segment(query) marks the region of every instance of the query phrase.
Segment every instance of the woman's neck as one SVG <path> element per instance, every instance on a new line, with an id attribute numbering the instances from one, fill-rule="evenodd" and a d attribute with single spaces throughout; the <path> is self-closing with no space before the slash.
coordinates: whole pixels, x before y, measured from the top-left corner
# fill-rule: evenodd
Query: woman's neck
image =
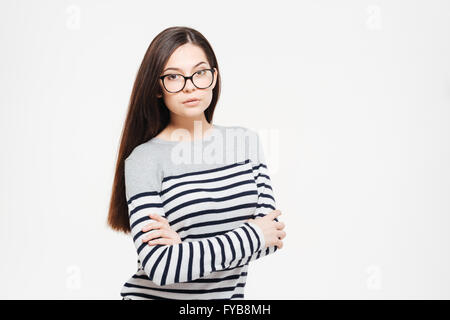
<path id="1" fill-rule="evenodd" d="M 165 127 L 161 133 L 156 136 L 168 140 L 173 140 L 173 134 L 178 131 L 182 134 L 188 134 L 189 138 L 188 140 L 192 140 L 203 139 L 204 136 L 208 134 L 213 127 L 213 124 L 206 121 L 206 119 L 201 120 L 197 120 L 179 122 L 181 121 L 172 121 Z"/>

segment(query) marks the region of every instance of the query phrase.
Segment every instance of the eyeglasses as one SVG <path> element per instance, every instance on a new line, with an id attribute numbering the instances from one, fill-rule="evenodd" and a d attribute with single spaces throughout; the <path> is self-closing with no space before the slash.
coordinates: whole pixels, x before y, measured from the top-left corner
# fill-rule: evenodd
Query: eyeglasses
<path id="1" fill-rule="evenodd" d="M 190 79 L 194 86 L 200 89 L 205 89 L 211 86 L 214 80 L 214 71 L 216 70 L 212 69 L 206 69 L 200 70 L 191 75 L 187 77 L 181 74 L 167 74 L 159 77 L 162 81 L 165 89 L 171 93 L 175 93 L 180 91 L 184 89 L 187 80 Z"/>

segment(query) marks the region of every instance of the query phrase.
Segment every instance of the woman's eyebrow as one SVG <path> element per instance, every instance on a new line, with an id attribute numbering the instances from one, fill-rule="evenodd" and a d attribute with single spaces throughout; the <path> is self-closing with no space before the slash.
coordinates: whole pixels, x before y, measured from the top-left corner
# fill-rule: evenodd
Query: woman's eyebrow
<path id="1" fill-rule="evenodd" d="M 181 69 L 173 67 L 168 67 L 170 68 L 166 68 L 163 72 L 166 72 L 168 70 L 173 70 L 182 71 Z M 204 61 L 197 63 L 192 69 L 196 68 L 198 66 L 204 63 L 205 65 L 206 63 L 207 62 L 202 62 Z"/>

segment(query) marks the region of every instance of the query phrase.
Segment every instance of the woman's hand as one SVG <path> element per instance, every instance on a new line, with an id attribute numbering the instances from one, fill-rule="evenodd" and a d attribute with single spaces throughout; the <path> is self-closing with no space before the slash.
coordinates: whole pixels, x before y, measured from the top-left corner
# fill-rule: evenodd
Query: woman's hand
<path id="1" fill-rule="evenodd" d="M 286 232 L 282 230 L 285 226 L 284 222 L 278 221 L 279 222 L 273 220 L 281 214 L 281 210 L 274 210 L 269 213 L 263 217 L 259 217 L 252 219 L 247 220 L 247 222 L 253 223 L 259 226 L 263 232 L 266 244 L 265 248 L 276 245 L 280 250 L 283 245 L 282 239 L 286 236 Z"/>
<path id="2" fill-rule="evenodd" d="M 147 242 L 151 246 L 160 244 L 161 245 L 172 245 L 177 244 L 182 242 L 177 232 L 172 230 L 167 220 L 163 217 L 157 214 L 150 214 L 149 217 L 157 221 L 156 222 L 152 222 L 148 224 L 142 228 L 142 232 L 146 232 L 153 229 L 160 229 L 150 233 L 143 238 L 142 242 Z M 160 237 L 160 239 L 154 239 Z"/>

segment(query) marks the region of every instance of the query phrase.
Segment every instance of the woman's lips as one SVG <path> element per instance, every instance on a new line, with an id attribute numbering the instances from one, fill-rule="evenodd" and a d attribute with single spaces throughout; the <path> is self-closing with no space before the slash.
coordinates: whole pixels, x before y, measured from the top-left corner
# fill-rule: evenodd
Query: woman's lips
<path id="1" fill-rule="evenodd" d="M 189 106 L 193 106 L 197 105 L 200 101 L 199 99 L 194 99 L 196 100 L 190 100 L 186 102 L 183 102 L 184 105 Z"/>

